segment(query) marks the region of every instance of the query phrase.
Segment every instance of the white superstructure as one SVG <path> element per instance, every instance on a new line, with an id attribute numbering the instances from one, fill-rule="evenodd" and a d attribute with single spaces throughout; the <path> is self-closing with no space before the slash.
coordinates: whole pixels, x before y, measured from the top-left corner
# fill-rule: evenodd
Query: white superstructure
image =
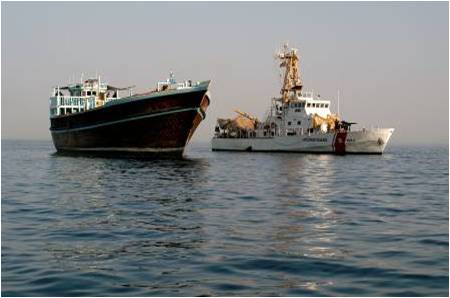
<path id="1" fill-rule="evenodd" d="M 78 113 L 100 107 L 108 103 L 121 98 L 119 92 L 120 91 L 124 90 L 128 91 L 128 96 L 131 96 L 133 87 L 119 88 L 108 85 L 106 82 L 102 82 L 99 76 L 96 78 L 83 80 L 79 83 L 72 84 L 65 86 L 58 86 L 53 88 L 52 95 L 49 100 L 50 110 L 50 117 L 54 117 Z"/>
<path id="2" fill-rule="evenodd" d="M 267 117 L 262 122 L 246 113 L 236 111 L 240 115 L 233 119 L 219 119 L 212 142 L 212 150 L 261 151 L 317 152 L 322 153 L 335 153 L 339 154 L 350 153 L 381 154 L 384 150 L 394 129 L 386 128 L 351 130 L 351 122 L 342 121 L 339 115 L 331 113 L 330 107 L 331 103 L 312 92 L 304 91 L 300 76 L 300 72 L 298 63 L 299 59 L 296 49 L 288 49 L 286 45 L 277 55 L 281 62 L 280 66 L 286 69 L 280 98 L 273 98 Z"/>

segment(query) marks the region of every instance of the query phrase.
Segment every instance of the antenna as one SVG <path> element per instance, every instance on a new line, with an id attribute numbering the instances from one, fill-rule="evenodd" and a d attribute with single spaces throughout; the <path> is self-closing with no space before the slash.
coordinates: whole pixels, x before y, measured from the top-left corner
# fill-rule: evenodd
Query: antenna
<path id="1" fill-rule="evenodd" d="M 338 101 L 338 114 L 340 117 L 340 91 L 338 88 L 338 93 L 337 97 Z"/>

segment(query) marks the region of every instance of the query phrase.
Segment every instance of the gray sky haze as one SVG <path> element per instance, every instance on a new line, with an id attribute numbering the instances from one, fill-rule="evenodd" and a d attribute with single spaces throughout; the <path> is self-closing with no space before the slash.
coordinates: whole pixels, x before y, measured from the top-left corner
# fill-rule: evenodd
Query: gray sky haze
<path id="1" fill-rule="evenodd" d="M 233 109 L 238 108 L 261 118 L 269 106 L 270 98 L 279 95 L 280 83 L 279 70 L 274 59 L 275 50 L 285 41 L 300 50 L 302 75 L 305 88 L 320 93 L 321 97 L 332 100 L 332 110 L 337 111 L 336 90 L 341 89 L 341 112 L 345 120 L 352 121 L 368 126 L 395 127 L 392 143 L 448 143 L 449 111 L 449 38 L 448 2 L 360 3 L 356 2 L 218 3 L 175 3 L 65 2 L 58 3 L 2 2 L 2 82 L 1 94 L 2 138 L 25 139 L 50 139 L 48 113 L 48 100 L 52 86 L 67 84 L 72 77 L 79 81 L 81 73 L 93 75 L 97 72 L 111 84 L 120 86 L 137 85 L 136 92 L 154 88 L 157 81 L 166 79 L 170 70 L 174 70 L 177 80 L 212 80 L 211 88 L 212 100 L 206 118 L 195 134 L 193 141 L 208 141 L 213 134 L 216 118 L 234 116 Z"/>

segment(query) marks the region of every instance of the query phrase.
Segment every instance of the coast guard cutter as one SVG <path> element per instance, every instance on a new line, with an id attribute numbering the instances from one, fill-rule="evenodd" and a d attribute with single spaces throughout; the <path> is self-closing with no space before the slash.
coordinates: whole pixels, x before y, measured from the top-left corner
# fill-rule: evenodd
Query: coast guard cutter
<path id="1" fill-rule="evenodd" d="M 272 99 L 270 108 L 265 119 L 261 121 L 247 113 L 236 110 L 237 116 L 233 119 L 218 119 L 212 143 L 212 151 L 249 151 L 327 153 L 342 154 L 350 153 L 355 154 L 382 154 L 394 130 L 393 128 L 378 128 L 353 130 L 351 126 L 355 123 L 345 121 L 338 115 L 330 112 L 330 101 L 323 99 L 311 92 L 305 91 L 300 77 L 299 56 L 296 49 L 285 46 L 277 53 L 277 57 L 280 61 L 280 66 L 284 71 L 283 84 L 281 90 L 281 97 Z"/>

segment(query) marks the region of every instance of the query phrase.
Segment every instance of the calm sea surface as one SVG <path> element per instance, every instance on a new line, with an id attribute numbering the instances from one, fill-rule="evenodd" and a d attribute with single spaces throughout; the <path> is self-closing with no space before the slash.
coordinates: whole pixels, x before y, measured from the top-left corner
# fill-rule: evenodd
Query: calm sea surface
<path id="1" fill-rule="evenodd" d="M 448 147 L 389 147 L 384 156 L 342 156 L 295 154 L 219 153 L 211 152 L 207 144 L 189 146 L 185 160 L 164 160 L 154 161 L 56 156 L 51 142 L 25 141 L 2 141 L 1 208 L 1 276 L 2 296 L 51 296 L 74 295 L 106 296 L 121 295 L 195 296 L 200 295 L 282 296 L 322 295 L 347 296 L 400 295 L 449 296 Z"/>

